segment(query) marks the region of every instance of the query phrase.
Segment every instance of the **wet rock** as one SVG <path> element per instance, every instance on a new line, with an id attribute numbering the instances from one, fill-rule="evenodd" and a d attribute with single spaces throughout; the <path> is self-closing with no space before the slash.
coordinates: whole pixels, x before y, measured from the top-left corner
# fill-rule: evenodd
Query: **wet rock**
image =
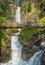
<path id="1" fill-rule="evenodd" d="M 45 47 L 45 42 L 42 42 L 41 45 L 44 49 Z"/>
<path id="2" fill-rule="evenodd" d="M 29 40 L 28 43 L 26 43 L 24 42 L 22 37 L 20 35 L 19 39 L 21 44 L 24 45 L 33 45 L 31 46 L 35 45 L 40 46 L 42 38 L 41 37 L 38 33 L 37 35 L 33 36 L 33 39 Z"/>
<path id="3" fill-rule="evenodd" d="M 22 60 L 26 60 L 25 61 L 30 59 L 34 54 L 35 52 L 39 51 L 39 49 L 35 44 L 31 49 L 31 46 L 23 46 L 21 53 Z"/>
<path id="4" fill-rule="evenodd" d="M 45 65 L 45 50 L 43 54 L 42 53 L 41 61 L 41 65 Z"/>
<path id="5" fill-rule="evenodd" d="M 42 13 L 38 16 L 41 18 L 43 18 L 45 15 L 45 11 L 41 12 Z"/>
<path id="6" fill-rule="evenodd" d="M 19 39 L 21 43 L 23 46 L 21 53 L 21 56 L 23 60 L 29 60 L 34 54 L 36 52 L 40 50 L 43 50 L 44 52 L 45 48 L 45 47 L 42 47 L 45 45 L 41 46 L 41 42 L 45 40 L 45 33 L 41 33 L 39 34 L 33 35 L 33 39 L 28 42 L 29 43 L 24 43 L 23 38 L 22 37 L 18 37 L 21 39 Z"/>

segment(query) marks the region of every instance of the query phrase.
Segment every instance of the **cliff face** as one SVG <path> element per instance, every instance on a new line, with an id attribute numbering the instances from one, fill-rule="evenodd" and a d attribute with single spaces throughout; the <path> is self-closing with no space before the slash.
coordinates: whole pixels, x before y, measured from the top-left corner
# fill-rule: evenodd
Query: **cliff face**
<path id="1" fill-rule="evenodd" d="M 45 65 L 45 50 L 41 58 L 41 65 Z"/>
<path id="2" fill-rule="evenodd" d="M 33 35 L 34 35 L 33 38 L 31 38 L 29 37 L 31 35 L 30 32 L 28 33 L 28 30 L 30 30 L 29 28 L 27 31 L 26 30 L 23 30 L 23 32 L 22 32 L 22 37 L 20 33 L 20 41 L 23 46 L 23 48 L 22 48 L 21 55 L 23 60 L 29 60 L 33 56 L 34 53 L 37 52 L 37 51 L 42 50 L 44 51 L 44 53 L 43 53 L 42 58 L 41 58 L 42 60 L 41 61 L 42 61 L 42 63 L 44 62 L 44 65 L 45 65 L 45 47 L 43 47 L 44 45 L 41 45 L 42 42 L 45 42 L 45 30 L 44 33 L 37 33 L 36 35 L 33 31 L 34 34 Z M 24 33 L 24 31 L 26 31 L 25 33 Z M 27 32 L 28 34 L 26 34 L 26 32 Z M 26 36 L 23 36 L 26 35 Z M 23 35 L 23 34 L 25 34 Z M 28 38 L 26 39 L 26 38 Z M 29 39 L 27 40 L 27 39 Z M 36 29 L 35 30 L 36 30 Z M 28 36 L 29 35 L 29 36 Z M 25 37 L 25 38 L 24 37 Z M 35 42 L 36 41 L 36 42 Z M 43 64 L 42 64 L 43 65 Z"/>

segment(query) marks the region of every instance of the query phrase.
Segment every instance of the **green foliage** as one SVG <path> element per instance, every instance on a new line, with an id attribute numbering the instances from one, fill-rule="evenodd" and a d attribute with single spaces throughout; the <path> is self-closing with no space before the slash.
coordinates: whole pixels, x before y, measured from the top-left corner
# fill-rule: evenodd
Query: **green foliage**
<path id="1" fill-rule="evenodd" d="M 11 9 L 10 2 L 12 1 L 8 0 L 0 0 L 0 16 L 4 16 L 5 17 L 9 16 L 10 13 L 11 15 Z M 8 13 L 9 13 L 9 14 L 8 15 Z"/>
<path id="2" fill-rule="evenodd" d="M 37 28 L 38 31 L 44 31 L 45 29 L 45 28 Z"/>
<path id="3" fill-rule="evenodd" d="M 45 16 L 39 20 L 39 23 L 45 23 Z"/>
<path id="4" fill-rule="evenodd" d="M 33 34 L 37 32 L 38 31 L 37 28 L 33 27 L 24 27 L 23 29 L 22 27 L 20 34 L 23 39 L 23 41 L 27 43 L 31 40 L 33 39 Z"/>
<path id="5" fill-rule="evenodd" d="M 8 21 L 6 17 L 0 17 L 0 22 L 9 22 L 9 19 Z"/>
<path id="6" fill-rule="evenodd" d="M 31 10 L 31 3 L 29 2 L 23 2 L 21 7 L 21 11 L 24 16 L 25 14 L 30 12 Z"/>
<path id="7" fill-rule="evenodd" d="M 0 8 L 0 15 L 1 17 L 4 13 L 2 8 Z"/>
<path id="8" fill-rule="evenodd" d="M 5 39 L 6 35 L 5 37 L 5 30 L 7 29 L 0 28 L 0 44 L 3 46 L 7 45 L 6 44 L 6 40 Z"/>
<path id="9" fill-rule="evenodd" d="M 3 28 L 0 28 L 0 39 L 4 33 L 4 32 Z"/>
<path id="10" fill-rule="evenodd" d="M 45 11 L 45 0 L 37 0 L 38 5 L 37 3 L 36 8 L 41 11 L 39 12 L 42 13 Z M 35 4 L 36 4 L 36 3 L 35 2 Z"/>
<path id="11" fill-rule="evenodd" d="M 45 0 L 41 0 L 41 3 L 44 3 L 45 1 Z"/>
<path id="12" fill-rule="evenodd" d="M 2 38 L 1 41 L 1 45 L 5 46 L 6 44 L 5 40 Z"/>
<path id="13" fill-rule="evenodd" d="M 27 43 L 33 39 L 35 37 L 33 35 L 41 31 L 44 31 L 45 29 L 45 28 L 37 28 L 33 26 L 29 27 L 26 27 L 22 28 L 20 32 L 20 36 L 21 36 L 23 41 L 25 42 L 23 43 Z"/>
<path id="14" fill-rule="evenodd" d="M 38 3 L 44 3 L 45 1 L 45 0 L 37 0 Z"/>
<path id="15" fill-rule="evenodd" d="M 27 7 L 27 11 L 30 12 L 31 10 L 31 3 L 29 2 Z"/>
<path id="16" fill-rule="evenodd" d="M 0 44 L 2 45 L 6 44 L 2 42 L 4 41 L 2 40 L 4 33 L 5 30 L 2 28 L 0 28 Z"/>
<path id="17" fill-rule="evenodd" d="M 14 28 L 12 29 L 6 28 L 8 29 L 2 28 L 0 28 L 0 43 L 2 46 L 6 46 L 7 42 L 9 45 L 10 40 L 10 36 L 14 34 L 13 33 L 19 32 L 18 31 L 18 30 Z"/>

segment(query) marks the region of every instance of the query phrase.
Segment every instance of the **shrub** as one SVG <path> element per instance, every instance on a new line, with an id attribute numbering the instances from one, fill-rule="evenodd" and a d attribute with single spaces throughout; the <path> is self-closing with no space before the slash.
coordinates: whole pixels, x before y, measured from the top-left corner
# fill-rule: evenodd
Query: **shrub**
<path id="1" fill-rule="evenodd" d="M 8 21 L 6 17 L 0 17 L 0 22 L 9 22 L 9 19 Z"/>
<path id="2" fill-rule="evenodd" d="M 27 42 L 33 39 L 33 34 L 34 34 L 38 31 L 37 28 L 33 27 L 24 27 L 23 29 L 22 27 L 20 34 L 23 39 L 23 41 L 29 43 Z"/>
<path id="3" fill-rule="evenodd" d="M 45 23 L 45 16 L 39 20 L 39 23 Z"/>

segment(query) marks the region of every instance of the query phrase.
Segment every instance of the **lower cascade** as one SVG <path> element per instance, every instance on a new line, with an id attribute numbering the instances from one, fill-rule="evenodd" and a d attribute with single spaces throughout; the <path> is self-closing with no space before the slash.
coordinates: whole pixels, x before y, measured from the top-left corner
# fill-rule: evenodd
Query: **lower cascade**
<path id="1" fill-rule="evenodd" d="M 11 36 L 11 41 L 12 51 L 12 55 L 11 53 L 12 58 L 9 62 L 5 63 L 1 63 L 1 65 L 41 65 L 40 62 L 41 64 L 40 58 L 41 60 L 42 51 L 39 51 L 34 54 L 30 59 L 29 61 L 23 61 L 21 58 L 21 52 L 22 46 L 19 41 L 19 32 L 15 34 L 16 35 Z"/>

